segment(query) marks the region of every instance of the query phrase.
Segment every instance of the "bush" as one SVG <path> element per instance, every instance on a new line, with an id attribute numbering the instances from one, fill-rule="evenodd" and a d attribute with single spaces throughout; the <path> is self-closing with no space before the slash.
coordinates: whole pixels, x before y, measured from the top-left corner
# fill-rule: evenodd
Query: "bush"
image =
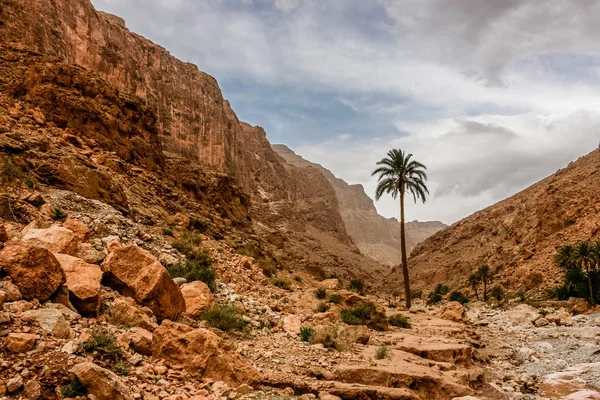
<path id="1" fill-rule="evenodd" d="M 319 289 L 315 290 L 315 297 L 318 299 L 325 299 L 327 296 L 327 292 L 325 288 L 317 288 Z"/>
<path id="2" fill-rule="evenodd" d="M 316 330 L 313 334 L 310 342 L 313 344 L 322 344 L 325 348 L 332 349 L 342 350 L 341 345 L 337 342 L 338 336 L 338 330 L 337 326 L 328 327 Z"/>
<path id="3" fill-rule="evenodd" d="M 459 291 L 454 291 L 450 294 L 449 299 L 450 301 L 454 301 L 458 302 L 462 304 L 465 304 L 469 302 L 469 298 L 461 292 Z"/>
<path id="4" fill-rule="evenodd" d="M 174 237 L 174 233 L 173 229 L 169 227 L 164 227 L 162 231 L 163 235 L 167 236 Z"/>
<path id="5" fill-rule="evenodd" d="M 202 241 L 199 233 L 189 231 L 185 231 L 173 242 L 172 246 L 181 253 L 185 255 L 188 260 L 193 261 L 200 261 L 205 262 L 206 260 L 210 260 L 210 258 L 203 250 L 201 246 Z"/>
<path id="6" fill-rule="evenodd" d="M 383 313 L 377 311 L 374 303 L 370 302 L 361 302 L 353 308 L 346 308 L 341 310 L 341 317 L 342 321 L 349 325 L 366 325 L 372 329 L 381 331 L 387 329 L 388 322 Z"/>
<path id="7" fill-rule="evenodd" d="M 281 279 L 276 279 L 273 281 L 273 285 L 284 290 L 288 291 L 292 291 L 292 289 L 290 284 L 288 281 Z"/>
<path id="8" fill-rule="evenodd" d="M 388 320 L 390 325 L 406 329 L 412 328 L 408 317 L 404 316 L 400 314 L 395 314 L 397 315 L 390 316 Z"/>
<path id="9" fill-rule="evenodd" d="M 336 273 L 330 273 L 327 275 L 327 279 L 336 279 L 338 278 L 338 274 Z"/>
<path id="10" fill-rule="evenodd" d="M 352 281 L 351 279 L 349 286 L 349 290 L 353 291 L 361 295 L 364 295 L 365 289 L 364 283 L 362 279 L 353 279 Z"/>
<path id="11" fill-rule="evenodd" d="M 172 278 L 179 277 L 185 278 L 188 282 L 199 281 L 204 282 L 212 292 L 215 292 L 217 288 L 216 283 L 216 271 L 210 267 L 212 260 L 208 256 L 203 260 L 199 260 L 187 261 L 183 263 L 178 263 L 167 268 L 168 271 Z"/>
<path id="12" fill-rule="evenodd" d="M 414 299 L 421 299 L 422 297 L 422 293 L 423 293 L 421 289 L 417 290 L 415 290 L 411 291 L 411 298 Z"/>
<path id="13" fill-rule="evenodd" d="M 378 348 L 375 355 L 375 359 L 380 360 L 386 359 L 386 358 L 390 357 L 390 349 L 386 346 L 382 346 Z"/>
<path id="14" fill-rule="evenodd" d="M 497 285 L 491 288 L 490 295 L 498 301 L 502 301 L 503 300 L 505 296 L 504 289 L 500 286 Z"/>
<path id="15" fill-rule="evenodd" d="M 341 312 L 341 318 L 343 322 L 349 325 L 364 325 L 363 320 L 362 320 L 353 313 L 351 309 L 342 309 Z"/>
<path id="16" fill-rule="evenodd" d="M 200 319 L 206 321 L 210 326 L 226 332 L 239 331 L 244 331 L 246 324 L 242 318 L 238 309 L 234 307 L 226 305 L 217 305 L 205 311 L 200 315 Z"/>
<path id="17" fill-rule="evenodd" d="M 118 363 L 113 366 L 113 372 L 117 373 L 118 375 L 127 376 L 130 374 L 130 368 L 128 364 L 121 362 Z"/>
<path id="18" fill-rule="evenodd" d="M 302 283 L 302 277 L 298 275 L 296 275 L 293 277 L 294 281 L 295 281 L 299 283 Z"/>
<path id="19" fill-rule="evenodd" d="M 82 347 L 85 352 L 92 353 L 97 353 L 101 358 L 105 357 L 109 359 L 116 360 L 120 359 L 124 357 L 124 353 L 119 345 L 115 335 L 107 330 L 102 328 L 95 328 L 92 332 L 90 337 L 87 341 L 83 342 Z"/>
<path id="20" fill-rule="evenodd" d="M 321 302 L 317 307 L 316 312 L 321 313 L 327 312 L 329 309 L 330 308 L 329 305 L 323 302 Z"/>
<path id="21" fill-rule="evenodd" d="M 86 393 L 85 387 L 78 378 L 74 376 L 69 384 L 62 386 L 60 390 L 62 395 L 66 398 L 74 398 L 80 396 L 84 396 Z"/>
<path id="22" fill-rule="evenodd" d="M 521 290 L 515 293 L 515 297 L 519 299 L 521 302 L 525 302 L 526 298 L 526 294 L 525 291 Z"/>
<path id="23" fill-rule="evenodd" d="M 52 217 L 53 220 L 56 221 L 64 222 L 67 219 L 68 215 L 61 209 L 57 207 L 56 207 L 53 212 Z"/>
<path id="24" fill-rule="evenodd" d="M 428 297 L 427 305 L 433 305 L 438 303 L 442 301 L 443 300 L 443 296 L 439 293 L 432 292 Z"/>
<path id="25" fill-rule="evenodd" d="M 438 284 L 435 289 L 434 292 L 439 293 L 443 296 L 447 294 L 449 291 L 449 287 L 445 285 L 441 284 Z"/>
<path id="26" fill-rule="evenodd" d="M 335 304 L 341 304 L 343 301 L 344 300 L 342 295 L 338 293 L 334 293 L 330 295 L 328 302 Z"/>
<path id="27" fill-rule="evenodd" d="M 564 285 L 560 285 L 550 290 L 550 297 L 554 297 L 558 300 L 568 300 L 570 296 L 570 293 L 568 288 Z"/>
<path id="28" fill-rule="evenodd" d="M 34 177 L 26 176 L 24 180 L 25 185 L 29 188 L 32 189 L 36 188 L 38 183 L 37 181 Z"/>
<path id="29" fill-rule="evenodd" d="M 263 255 L 262 251 L 255 244 L 251 243 L 247 243 L 243 245 L 236 248 L 236 250 L 235 250 L 237 254 L 246 256 L 251 257 L 255 259 L 260 259 Z"/>
<path id="30" fill-rule="evenodd" d="M 277 270 L 275 263 L 273 261 L 265 259 L 261 259 L 258 261 L 258 265 L 261 269 L 263 273 L 266 277 L 272 277 L 276 274 Z"/>
<path id="31" fill-rule="evenodd" d="M 302 327 L 300 330 L 299 335 L 302 341 L 305 342 L 310 342 L 310 341 L 313 336 L 315 332 L 313 328 L 307 327 Z"/>

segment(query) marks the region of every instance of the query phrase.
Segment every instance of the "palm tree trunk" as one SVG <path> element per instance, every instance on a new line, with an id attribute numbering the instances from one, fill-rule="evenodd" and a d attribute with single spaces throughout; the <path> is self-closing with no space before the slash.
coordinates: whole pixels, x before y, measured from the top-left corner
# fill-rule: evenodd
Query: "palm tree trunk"
<path id="1" fill-rule="evenodd" d="M 406 302 L 406 308 L 409 309 L 411 308 L 411 295 L 409 277 L 409 272 L 408 268 L 406 244 L 405 231 L 404 201 L 404 186 L 400 190 L 400 214 L 401 242 L 402 264 L 403 275 L 405 292 Z"/>
<path id="2" fill-rule="evenodd" d="M 587 277 L 589 290 L 590 296 L 590 304 L 593 305 L 595 304 L 595 300 L 594 300 L 592 283 L 591 276 L 591 272 L 589 268 L 587 270 Z"/>
<path id="3" fill-rule="evenodd" d="M 487 296 L 487 279 L 485 279 L 483 280 L 484 294 L 484 301 L 486 301 L 486 303 L 488 299 Z"/>
<path id="4" fill-rule="evenodd" d="M 472 286 L 472 289 L 474 292 L 476 298 L 479 302 L 479 299 L 477 287 L 474 283 Z"/>

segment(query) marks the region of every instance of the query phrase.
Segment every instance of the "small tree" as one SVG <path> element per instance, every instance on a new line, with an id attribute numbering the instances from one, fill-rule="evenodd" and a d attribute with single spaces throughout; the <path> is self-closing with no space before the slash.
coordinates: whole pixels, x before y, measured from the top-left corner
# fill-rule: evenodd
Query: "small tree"
<path id="1" fill-rule="evenodd" d="M 574 261 L 581 271 L 585 272 L 587 278 L 589 294 L 589 299 L 591 305 L 595 303 L 593 292 L 592 280 L 591 276 L 596 267 L 597 261 L 597 257 L 594 250 L 592 245 L 588 242 L 581 242 L 576 246 L 574 254 Z"/>
<path id="2" fill-rule="evenodd" d="M 471 285 L 471 287 L 477 300 L 479 300 L 478 290 L 478 286 L 481 281 L 480 276 L 476 273 L 472 273 L 469 277 L 469 282 Z"/>
<path id="3" fill-rule="evenodd" d="M 485 264 L 481 266 L 480 266 L 478 270 L 478 273 L 479 277 L 483 283 L 484 298 L 484 302 L 488 300 L 487 291 L 487 286 L 490 281 L 492 277 L 492 274 L 489 265 Z"/>

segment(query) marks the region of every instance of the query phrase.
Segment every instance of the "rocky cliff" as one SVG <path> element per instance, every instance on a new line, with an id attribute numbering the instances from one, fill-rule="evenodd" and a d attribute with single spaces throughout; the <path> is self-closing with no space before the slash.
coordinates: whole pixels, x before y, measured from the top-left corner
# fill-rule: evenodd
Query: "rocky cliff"
<path id="1" fill-rule="evenodd" d="M 484 263 L 489 264 L 496 275 L 495 281 L 514 291 L 534 289 L 538 291 L 559 284 L 562 276 L 553 264 L 553 257 L 558 246 L 582 240 L 596 240 L 600 238 L 600 150 L 596 150 L 544 180 L 501 202 L 476 213 L 441 231 L 426 240 L 415 248 L 409 262 L 416 286 L 428 287 L 441 282 L 454 286 L 465 285 L 468 275 Z"/>
<path id="2" fill-rule="evenodd" d="M 272 145 L 274 150 L 290 164 L 296 167 L 324 176 L 334 189 L 339 206 L 342 219 L 347 233 L 363 254 L 368 256 L 386 265 L 398 265 L 401 261 L 399 222 L 395 219 L 388 219 L 378 214 L 372 200 L 366 194 L 362 185 L 350 185 L 335 176 L 328 170 L 317 164 L 307 161 L 283 144 Z M 413 221 L 406 224 L 407 246 L 410 252 L 419 242 L 446 226 L 442 223 L 437 221 L 427 222 Z"/>

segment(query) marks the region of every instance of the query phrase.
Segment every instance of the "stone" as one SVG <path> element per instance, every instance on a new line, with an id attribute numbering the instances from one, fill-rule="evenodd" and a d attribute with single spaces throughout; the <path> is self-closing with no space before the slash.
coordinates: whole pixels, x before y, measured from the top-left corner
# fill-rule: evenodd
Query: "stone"
<path id="1" fill-rule="evenodd" d="M 51 252 L 44 248 L 32 245 L 22 241 L 10 241 L 0 252 L 0 267 L 4 274 L 8 275 L 13 283 L 17 286 L 22 296 L 26 300 L 38 299 L 41 303 L 49 300 L 52 295 L 66 280 L 64 273 L 59 263 Z"/>
<path id="2" fill-rule="evenodd" d="M 318 282 L 318 286 L 321 288 L 328 289 L 334 289 L 339 287 L 339 280 L 336 278 L 332 279 L 328 279 Z"/>
<path id="3" fill-rule="evenodd" d="M 297 335 L 300 331 L 302 322 L 301 321 L 301 320 L 298 316 L 294 315 L 288 315 L 283 318 L 282 323 L 282 327 L 284 331 L 293 335 Z"/>
<path id="4" fill-rule="evenodd" d="M 187 279 L 182 277 L 176 277 L 172 279 L 178 286 L 184 285 L 183 284 L 187 283 Z"/>
<path id="5" fill-rule="evenodd" d="M 132 299 L 128 298 L 118 298 L 113 301 L 108 310 L 107 315 L 111 323 L 115 325 L 128 325 L 134 327 L 139 327 L 147 330 L 151 332 L 157 327 L 156 321 L 151 316 L 151 312 L 148 308 L 148 313 L 136 305 Z"/>
<path id="6" fill-rule="evenodd" d="M 38 193 L 34 193 L 26 198 L 26 201 L 34 206 L 39 207 L 40 207 L 45 204 L 45 201 L 43 197 Z"/>
<path id="7" fill-rule="evenodd" d="M 6 381 L 6 389 L 8 393 L 14 393 L 20 389 L 21 389 L 24 384 L 24 382 L 23 377 L 19 374 L 18 374 Z"/>
<path id="8" fill-rule="evenodd" d="M 99 314 L 100 306 L 100 292 L 102 276 L 102 271 L 100 267 L 96 265 L 87 263 L 79 258 L 63 254 L 54 254 L 66 276 L 66 286 L 69 291 L 69 299 L 72 304 L 81 315 L 88 317 L 94 317 Z"/>
<path id="9" fill-rule="evenodd" d="M 71 231 L 75 236 L 79 242 L 84 242 L 89 240 L 91 236 L 91 232 L 89 228 L 85 223 L 80 220 L 75 218 L 70 217 L 63 223 L 63 227 Z"/>
<path id="10" fill-rule="evenodd" d="M 451 301 L 441 307 L 437 314 L 441 319 L 448 320 L 456 322 L 467 322 L 468 320 L 467 314 L 464 306 L 458 302 L 455 301 Z"/>
<path id="11" fill-rule="evenodd" d="M 568 299 L 568 305 L 571 311 L 575 314 L 582 314 L 586 312 L 590 309 L 590 306 L 587 300 L 582 298 L 576 298 L 572 297 Z"/>
<path id="12" fill-rule="evenodd" d="M 57 225 L 53 225 L 48 228 L 42 229 L 30 229 L 23 235 L 23 241 L 24 241 L 33 245 L 45 248 L 54 253 L 59 253 L 63 254 L 76 255 L 78 250 L 78 241 L 74 233 L 68 229 Z"/>
<path id="13" fill-rule="evenodd" d="M 186 313 L 192 316 L 196 316 L 205 310 L 211 307 L 216 303 L 213 295 L 208 286 L 204 282 L 198 281 L 187 283 L 185 283 L 180 286 L 181 292 L 185 301 Z"/>
<path id="14" fill-rule="evenodd" d="M 322 392 L 319 392 L 318 397 L 321 400 L 341 400 L 341 398 L 337 396 L 333 395 L 332 395 L 328 392 L 324 391 L 320 391 Z"/>
<path id="15" fill-rule="evenodd" d="M 4 280 L 5 281 L 0 281 L 0 290 L 4 292 L 6 295 L 6 299 L 5 301 L 11 302 L 18 301 L 22 299 L 22 296 L 20 291 L 18 287 L 10 281 Z"/>
<path id="16" fill-rule="evenodd" d="M 369 329 L 365 326 L 343 326 L 338 329 L 337 343 L 344 349 L 348 349 L 353 348 L 354 344 L 358 343 L 366 345 L 369 342 L 371 334 Z"/>
<path id="17" fill-rule="evenodd" d="M 535 319 L 534 325 L 537 327 L 542 327 L 546 326 L 550 324 L 549 320 L 545 318 L 540 318 L 536 320 Z"/>
<path id="18" fill-rule="evenodd" d="M 26 399 L 31 400 L 35 400 L 40 399 L 42 395 L 41 386 L 40 382 L 36 380 L 30 380 L 25 383 L 23 391 L 23 395 Z"/>
<path id="19" fill-rule="evenodd" d="M 236 390 L 237 393 L 242 395 L 246 395 L 252 392 L 253 390 L 253 388 L 247 384 L 241 384 Z"/>
<path id="20" fill-rule="evenodd" d="M 70 338 L 71 332 L 70 328 L 65 319 L 61 311 L 57 309 L 47 308 L 42 309 L 32 310 L 22 313 L 21 320 L 28 322 L 37 322 L 41 328 L 56 338 L 65 339 Z"/>
<path id="21" fill-rule="evenodd" d="M 150 308 L 159 320 L 166 319 L 176 319 L 185 309 L 185 301 L 179 288 L 173 281 L 168 272 L 152 254 L 137 246 L 133 245 L 119 248 L 111 252 L 102 263 L 102 268 L 105 273 L 105 279 L 110 286 L 127 296 L 133 297 L 136 301 Z"/>
<path id="22" fill-rule="evenodd" d="M 22 353 L 27 352 L 33 349 L 35 345 L 36 341 L 36 334 L 20 333 L 10 333 L 7 338 L 6 344 L 6 348 L 10 351 L 16 353 Z"/>
<path id="23" fill-rule="evenodd" d="M 550 323 L 554 323 L 557 325 L 561 325 L 566 321 L 570 319 L 570 314 L 566 312 L 560 312 L 562 313 L 557 313 L 548 315 L 545 317 L 549 322 Z"/>
<path id="24" fill-rule="evenodd" d="M 293 397 L 295 394 L 294 389 L 290 387 L 286 387 L 283 391 L 283 395 L 287 397 Z"/>
<path id="25" fill-rule="evenodd" d="M 533 307 L 526 304 L 519 304 L 519 305 L 510 309 L 505 312 L 505 314 L 508 318 L 513 326 L 518 326 L 522 325 L 527 326 L 531 326 L 532 322 L 539 318 L 540 314 L 538 310 Z"/>
<path id="26" fill-rule="evenodd" d="M 10 313 L 8 312 L 0 312 L 0 325 L 9 324 L 11 321 Z"/>
<path id="27" fill-rule="evenodd" d="M 145 329 L 136 327 L 130 329 L 128 333 L 130 338 L 131 343 L 136 352 L 143 355 L 152 356 L 152 344 L 153 334 Z"/>
<path id="28" fill-rule="evenodd" d="M 71 371 L 81 382 L 86 389 L 88 393 L 94 396 L 96 400 L 133 400 L 133 395 L 132 397 L 127 388 L 116 374 L 91 362 L 84 362 L 74 366 Z"/>
<path id="29" fill-rule="evenodd" d="M 250 362 L 231 349 L 219 336 L 209 330 L 200 328 L 193 328 L 189 326 L 165 320 L 153 333 L 153 358 L 160 359 L 172 365 L 180 365 L 194 378 L 198 378 L 223 381 L 230 385 L 238 386 L 244 383 L 251 384 L 261 380 L 259 373 Z"/>

